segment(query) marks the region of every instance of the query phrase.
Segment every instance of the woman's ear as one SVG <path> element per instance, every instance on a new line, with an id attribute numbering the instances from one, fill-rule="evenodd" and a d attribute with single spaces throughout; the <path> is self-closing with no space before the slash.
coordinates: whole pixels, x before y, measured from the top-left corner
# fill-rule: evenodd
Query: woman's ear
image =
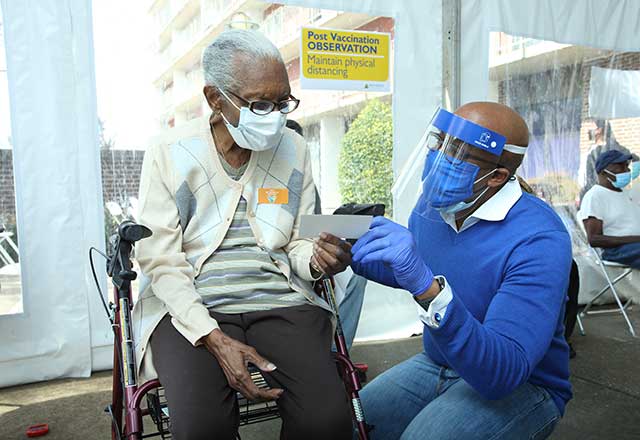
<path id="1" fill-rule="evenodd" d="M 506 168 L 497 168 L 492 174 L 486 184 L 490 187 L 498 187 L 504 184 L 511 176 L 511 172 Z"/>
<path id="2" fill-rule="evenodd" d="M 220 100 L 220 94 L 217 88 L 209 85 L 203 87 L 203 92 L 209 106 L 214 113 L 218 113 L 221 111 Z"/>

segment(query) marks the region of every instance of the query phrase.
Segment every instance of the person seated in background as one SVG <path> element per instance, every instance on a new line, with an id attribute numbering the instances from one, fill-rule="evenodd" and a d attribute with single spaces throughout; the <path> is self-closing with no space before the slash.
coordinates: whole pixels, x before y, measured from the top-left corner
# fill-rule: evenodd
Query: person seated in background
<path id="1" fill-rule="evenodd" d="M 145 155 L 141 178 L 139 222 L 154 231 L 152 236 L 138 243 L 136 256 L 142 272 L 141 296 L 133 312 L 136 353 L 142 380 L 157 376 L 165 389 L 171 418 L 171 433 L 176 440 L 235 439 L 239 423 L 237 390 L 249 399 L 277 400 L 282 420 L 281 439 L 350 439 L 352 423 L 349 404 L 332 355 L 333 317 L 329 305 L 314 293 L 311 282 L 324 275 L 333 275 L 344 270 L 351 261 L 350 244 L 331 236 L 315 242 L 297 237 L 301 215 L 314 213 L 315 193 L 308 149 L 303 139 L 285 126 L 286 115 L 297 108 L 299 101 L 292 96 L 286 69 L 278 49 L 258 31 L 228 30 L 220 34 L 203 52 L 204 95 L 212 113 L 199 136 L 152 148 Z M 259 389 L 252 381 L 247 368 L 249 362 L 262 370 L 271 390 Z"/>
<path id="2" fill-rule="evenodd" d="M 410 217 L 408 229 L 383 217 L 375 217 L 368 232 L 352 247 L 354 272 L 376 282 L 408 291 L 414 297 L 418 314 L 425 325 L 423 335 L 424 351 L 384 372 L 363 388 L 361 395 L 366 421 L 374 426 L 371 439 L 543 439 L 551 434 L 572 394 L 569 379 L 569 349 L 564 337 L 564 309 L 571 263 L 571 240 L 559 216 L 544 202 L 522 191 L 515 174 L 527 150 L 529 136 L 526 123 L 513 109 L 497 103 L 477 102 L 463 105 L 452 114 L 440 108 L 424 141 L 429 150 L 422 175 L 422 192 Z"/>
<path id="3" fill-rule="evenodd" d="M 611 126 L 608 121 L 600 119 L 593 120 L 594 127 L 588 131 L 589 138 L 592 142 L 589 151 L 580 165 L 579 174 L 579 182 L 581 186 L 580 197 L 581 201 L 588 190 L 598 183 L 598 177 L 594 167 L 597 159 L 602 153 L 612 150 L 618 150 L 627 153 L 631 153 L 628 149 L 620 144 L 615 137 Z"/>
<path id="4" fill-rule="evenodd" d="M 640 269 L 640 206 L 632 201 L 628 192 L 623 190 L 631 182 L 631 172 L 628 166 L 633 156 L 618 150 L 611 150 L 603 153 L 598 157 L 595 166 L 598 177 L 598 184 L 592 187 L 584 196 L 578 215 L 583 222 L 589 243 L 593 247 L 603 249 L 602 258 L 608 261 L 612 261 Z"/>

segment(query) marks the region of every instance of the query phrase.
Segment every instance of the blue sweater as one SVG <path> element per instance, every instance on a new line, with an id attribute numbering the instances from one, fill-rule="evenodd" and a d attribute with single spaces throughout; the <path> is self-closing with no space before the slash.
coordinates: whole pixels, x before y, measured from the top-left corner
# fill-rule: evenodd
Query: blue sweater
<path id="1" fill-rule="evenodd" d="M 415 239 L 420 255 L 435 274 L 443 275 L 453 290 L 453 298 L 438 329 L 425 326 L 423 337 L 424 350 L 434 362 L 454 369 L 462 378 L 487 399 L 501 399 L 526 382 L 545 388 L 553 398 L 561 413 L 572 396 L 568 365 L 568 346 L 565 341 L 563 321 L 571 259 L 571 245 L 569 236 L 561 221 L 547 204 L 530 195 L 524 193 L 501 222 L 481 221 L 458 234 L 434 211 L 428 211 L 424 217 L 414 213 L 410 216 L 409 227 Z M 363 268 L 354 266 L 355 273 L 376 274 L 373 278 L 386 284 L 398 287 L 390 271 L 382 266 Z"/>

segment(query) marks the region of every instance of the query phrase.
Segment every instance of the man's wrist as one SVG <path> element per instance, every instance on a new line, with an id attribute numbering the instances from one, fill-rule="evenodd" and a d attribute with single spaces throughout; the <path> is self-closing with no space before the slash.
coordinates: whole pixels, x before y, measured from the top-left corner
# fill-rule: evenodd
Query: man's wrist
<path id="1" fill-rule="evenodd" d="M 410 293 L 415 297 L 424 294 L 431 287 L 434 280 L 434 275 L 430 269 L 422 260 L 418 255 L 413 261 L 412 264 L 398 271 L 394 270 L 394 275 L 399 285 Z"/>
<path id="2" fill-rule="evenodd" d="M 444 287 L 441 282 L 439 278 L 434 277 L 432 282 L 430 286 L 423 292 L 417 295 L 414 295 L 414 299 L 417 301 L 434 299 L 442 290 Z"/>

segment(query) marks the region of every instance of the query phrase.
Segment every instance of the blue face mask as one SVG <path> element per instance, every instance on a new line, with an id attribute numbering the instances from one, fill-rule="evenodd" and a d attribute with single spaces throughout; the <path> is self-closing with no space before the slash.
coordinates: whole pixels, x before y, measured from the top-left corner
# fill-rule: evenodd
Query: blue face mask
<path id="1" fill-rule="evenodd" d="M 631 178 L 632 180 L 638 178 L 640 175 L 640 161 L 636 161 L 631 163 Z"/>
<path id="2" fill-rule="evenodd" d="M 453 205 L 438 209 L 438 211 L 444 214 L 452 215 L 456 213 L 467 209 L 471 207 L 488 191 L 489 187 L 486 187 L 476 198 L 471 201 L 467 202 L 463 201 L 457 203 Z"/>
<path id="3" fill-rule="evenodd" d="M 423 193 L 430 195 L 429 204 L 442 213 L 451 214 L 467 209 L 475 204 L 479 199 L 488 189 L 488 187 L 483 191 L 473 200 L 467 202 L 466 200 L 473 196 L 473 186 L 477 183 L 493 173 L 493 170 L 477 180 L 476 177 L 481 168 L 476 165 L 461 161 L 455 164 L 446 158 L 442 158 L 438 166 L 434 168 L 435 161 L 440 153 L 433 151 L 428 154 L 423 174 Z M 431 185 L 436 185 L 438 188 L 426 188 L 426 178 L 432 171 L 437 174 L 428 179 Z"/>
<path id="4" fill-rule="evenodd" d="M 607 170 L 604 171 L 611 175 L 615 176 L 616 180 L 614 181 L 610 179 L 609 180 L 615 188 L 622 189 L 626 187 L 632 181 L 631 172 L 617 173 L 613 173 Z"/>

